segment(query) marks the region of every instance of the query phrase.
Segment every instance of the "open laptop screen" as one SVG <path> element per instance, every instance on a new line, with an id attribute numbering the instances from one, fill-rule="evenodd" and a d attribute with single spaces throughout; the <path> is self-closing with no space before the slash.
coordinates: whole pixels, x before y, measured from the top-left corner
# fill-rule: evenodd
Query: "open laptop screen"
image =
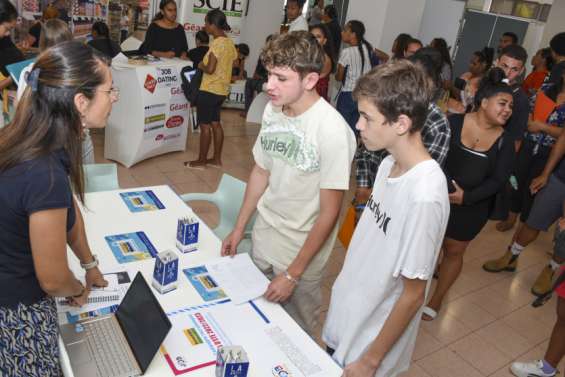
<path id="1" fill-rule="evenodd" d="M 117 319 L 125 335 L 142 372 L 144 374 L 171 327 L 170 322 L 150 288 L 140 272 L 138 272 L 126 294 L 116 313 Z"/>

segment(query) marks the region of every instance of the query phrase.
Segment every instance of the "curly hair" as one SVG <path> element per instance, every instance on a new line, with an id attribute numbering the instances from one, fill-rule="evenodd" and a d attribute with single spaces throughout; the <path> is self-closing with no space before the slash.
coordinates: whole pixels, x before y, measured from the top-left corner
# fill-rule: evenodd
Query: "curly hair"
<path id="1" fill-rule="evenodd" d="M 320 73 L 323 67 L 324 59 L 324 51 L 312 34 L 306 31 L 297 31 L 277 36 L 270 40 L 263 49 L 261 55 L 261 61 L 265 67 L 288 67 L 297 72 L 301 78 L 308 74 L 313 72 Z"/>

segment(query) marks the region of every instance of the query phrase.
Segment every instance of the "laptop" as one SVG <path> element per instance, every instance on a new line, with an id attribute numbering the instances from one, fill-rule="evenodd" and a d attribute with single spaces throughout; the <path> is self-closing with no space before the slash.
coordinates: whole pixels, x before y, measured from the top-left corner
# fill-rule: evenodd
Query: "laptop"
<path id="1" fill-rule="evenodd" d="M 78 377 L 131 377 L 143 375 L 147 369 L 171 327 L 171 323 L 142 275 L 138 272 L 115 314 L 98 317 L 60 326 L 60 333 L 68 354 L 74 375 Z"/>

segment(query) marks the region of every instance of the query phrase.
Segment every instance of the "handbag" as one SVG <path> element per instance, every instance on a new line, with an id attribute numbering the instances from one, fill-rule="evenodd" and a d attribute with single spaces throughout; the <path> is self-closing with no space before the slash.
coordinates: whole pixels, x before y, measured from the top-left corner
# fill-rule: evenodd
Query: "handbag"
<path id="1" fill-rule="evenodd" d="M 203 74 L 200 69 L 195 69 L 191 67 L 184 67 L 181 71 L 181 80 L 182 82 L 181 87 L 185 96 L 187 100 L 193 108 L 196 104 L 198 95 L 202 79 Z"/>

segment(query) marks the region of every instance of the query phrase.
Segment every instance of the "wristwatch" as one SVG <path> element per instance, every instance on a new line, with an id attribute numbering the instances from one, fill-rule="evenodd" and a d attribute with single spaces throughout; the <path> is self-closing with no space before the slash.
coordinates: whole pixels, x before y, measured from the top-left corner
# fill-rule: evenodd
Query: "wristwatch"
<path id="1" fill-rule="evenodd" d="M 94 253 L 92 256 L 93 257 L 93 261 L 88 263 L 80 263 L 81 267 L 85 270 L 87 271 L 96 267 L 99 265 L 99 262 L 97 257 Z"/>

